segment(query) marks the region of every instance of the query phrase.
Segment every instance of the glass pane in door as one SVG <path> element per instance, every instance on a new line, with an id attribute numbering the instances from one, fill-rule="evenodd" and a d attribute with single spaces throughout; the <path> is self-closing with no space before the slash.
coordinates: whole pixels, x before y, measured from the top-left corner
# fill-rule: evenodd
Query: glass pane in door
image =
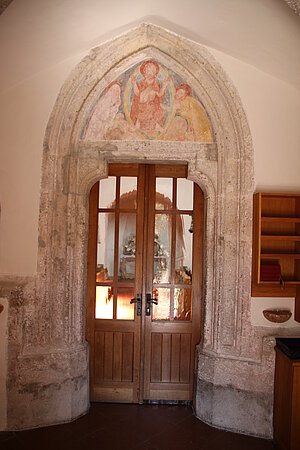
<path id="1" fill-rule="evenodd" d="M 121 177 L 120 180 L 120 197 L 119 204 L 120 208 L 125 209 L 136 209 L 137 207 L 137 177 Z"/>
<path id="2" fill-rule="evenodd" d="M 170 318 L 170 289 L 166 288 L 155 288 L 153 294 L 154 298 L 156 299 L 158 303 L 157 305 L 153 304 L 152 311 L 152 320 L 169 320 Z"/>
<path id="3" fill-rule="evenodd" d="M 175 288 L 174 295 L 174 320 L 189 321 L 191 320 L 192 306 L 192 290 L 188 288 Z"/>
<path id="4" fill-rule="evenodd" d="M 171 215 L 163 214 L 155 214 L 155 225 L 154 248 L 154 283 L 170 283 L 171 261 L 171 250 L 172 228 L 172 219 Z"/>
<path id="5" fill-rule="evenodd" d="M 160 210 L 167 210 L 172 208 L 172 201 L 173 183 L 173 179 L 171 178 L 156 178 L 156 198 L 155 209 Z"/>
<path id="6" fill-rule="evenodd" d="M 134 320 L 134 304 L 130 304 L 131 299 L 133 299 L 134 295 L 134 288 L 119 287 L 118 289 L 117 298 L 117 319 L 122 320 Z"/>
<path id="7" fill-rule="evenodd" d="M 181 210 L 192 210 L 193 208 L 193 198 L 194 184 L 192 181 L 182 178 L 178 178 L 177 181 L 177 208 Z"/>
<path id="8" fill-rule="evenodd" d="M 192 215 L 181 214 L 176 216 L 176 246 L 175 269 L 175 284 L 192 284 L 192 268 L 193 230 Z"/>
<path id="9" fill-rule="evenodd" d="M 113 290 L 111 286 L 96 286 L 96 295 L 95 318 L 98 319 L 112 319 L 113 317 Z"/>
<path id="10" fill-rule="evenodd" d="M 114 252 L 115 230 L 115 213 L 98 213 L 98 226 L 97 249 L 97 266 L 96 281 L 101 282 L 105 281 L 112 282 L 114 274 Z"/>
<path id="11" fill-rule="evenodd" d="M 115 206 L 116 190 L 116 177 L 112 176 L 114 177 L 109 177 L 106 179 L 101 180 L 99 184 L 99 208 L 114 208 Z"/>
<path id="12" fill-rule="evenodd" d="M 136 242 L 136 213 L 120 213 L 119 218 L 119 252 L 118 273 L 119 281 L 126 282 L 133 282 L 135 275 L 135 264 Z"/>

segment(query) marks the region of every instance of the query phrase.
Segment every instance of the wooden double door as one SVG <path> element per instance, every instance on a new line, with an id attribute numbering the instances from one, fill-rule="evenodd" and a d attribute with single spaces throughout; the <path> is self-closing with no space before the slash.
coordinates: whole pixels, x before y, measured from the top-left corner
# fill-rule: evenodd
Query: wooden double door
<path id="1" fill-rule="evenodd" d="M 194 361 L 195 347 L 200 339 L 200 313 L 202 289 L 203 193 L 197 185 L 186 179 L 186 166 L 111 164 L 109 168 L 109 177 L 95 184 L 90 192 L 90 208 L 87 295 L 86 335 L 90 348 L 90 396 L 92 401 L 107 401 L 140 403 L 146 400 L 193 400 Z"/>

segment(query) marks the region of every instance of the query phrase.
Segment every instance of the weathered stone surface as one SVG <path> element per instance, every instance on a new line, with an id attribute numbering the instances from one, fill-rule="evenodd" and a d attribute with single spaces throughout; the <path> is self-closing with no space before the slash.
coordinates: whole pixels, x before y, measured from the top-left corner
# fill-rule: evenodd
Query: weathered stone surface
<path id="1" fill-rule="evenodd" d="M 288 5 L 293 9 L 296 14 L 300 15 L 300 0 L 285 0 Z"/>
<path id="2" fill-rule="evenodd" d="M 199 394 L 197 395 L 198 401 L 196 405 L 197 411 L 203 421 L 219 428 L 241 433 L 251 434 L 260 437 L 267 437 L 271 438 L 273 433 L 271 424 L 272 422 L 272 414 L 273 398 L 272 394 L 262 392 L 248 391 L 244 391 L 231 386 L 218 385 L 199 380 L 197 388 Z M 269 410 L 269 416 L 265 413 Z"/>
<path id="3" fill-rule="evenodd" d="M 74 70 L 60 92 L 48 124 L 45 138 L 42 175 L 39 227 L 38 272 L 34 279 L 13 278 L 0 280 L 0 296 L 8 299 L 9 309 L 8 340 L 8 376 L 7 393 L 9 405 L 7 419 L 9 429 L 27 428 L 72 420 L 88 410 L 88 361 L 85 340 L 85 293 L 88 227 L 88 192 L 96 181 L 107 176 L 107 163 L 112 162 L 186 162 L 188 166 L 188 178 L 199 184 L 205 196 L 205 233 L 203 271 L 203 313 L 202 340 L 198 350 L 198 368 L 196 374 L 195 404 L 197 416 L 216 426 L 267 437 L 271 436 L 272 391 L 274 360 L 272 329 L 258 331 L 251 326 L 249 317 L 251 256 L 251 229 L 253 182 L 253 150 L 248 123 L 236 90 L 219 65 L 205 48 L 151 24 L 144 24 L 94 49 Z M 81 142 L 80 134 L 93 103 L 107 85 L 130 67 L 151 57 L 181 75 L 190 84 L 207 111 L 214 129 L 215 144 L 207 144 L 191 142 L 145 141 L 119 141 Z M 254 420 L 251 407 L 260 420 Z M 226 408 L 231 404 L 230 415 Z"/>

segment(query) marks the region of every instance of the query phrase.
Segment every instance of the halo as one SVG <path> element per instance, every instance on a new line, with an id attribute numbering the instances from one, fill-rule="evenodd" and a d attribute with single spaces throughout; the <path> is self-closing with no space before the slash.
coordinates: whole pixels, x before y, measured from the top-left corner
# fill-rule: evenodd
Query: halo
<path id="1" fill-rule="evenodd" d="M 148 64 L 151 64 L 155 66 L 156 70 L 156 77 L 160 71 L 160 67 L 158 63 L 156 61 L 152 60 L 145 60 L 140 66 L 140 72 L 144 77 L 145 73 L 146 67 Z"/>
<path id="2" fill-rule="evenodd" d="M 184 83 L 179 84 L 176 88 L 176 93 L 179 90 L 183 90 L 185 91 L 187 96 L 191 96 L 192 89 L 191 88 L 188 84 Z"/>

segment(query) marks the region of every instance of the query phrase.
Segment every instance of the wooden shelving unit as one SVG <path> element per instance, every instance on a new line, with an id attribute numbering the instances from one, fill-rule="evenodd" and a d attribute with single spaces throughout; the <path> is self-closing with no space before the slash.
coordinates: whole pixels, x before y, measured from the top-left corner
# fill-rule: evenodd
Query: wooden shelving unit
<path id="1" fill-rule="evenodd" d="M 252 296 L 289 297 L 296 297 L 296 301 L 295 320 L 300 321 L 300 212 L 300 194 L 286 194 L 264 193 L 259 192 L 254 195 L 253 236 L 252 273 Z M 264 264 L 274 264 L 280 264 L 283 285 L 278 281 L 263 281 L 261 278 L 261 266 Z"/>

